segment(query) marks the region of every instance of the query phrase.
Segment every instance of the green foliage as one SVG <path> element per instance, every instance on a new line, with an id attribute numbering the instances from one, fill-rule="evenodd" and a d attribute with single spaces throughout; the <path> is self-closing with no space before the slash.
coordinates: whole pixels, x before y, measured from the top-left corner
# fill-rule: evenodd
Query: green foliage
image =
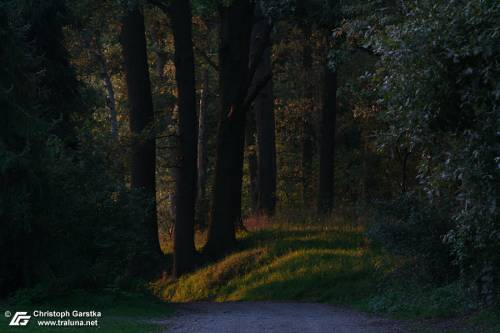
<path id="1" fill-rule="evenodd" d="M 379 202 L 375 211 L 375 224 L 368 230 L 368 235 L 395 255 L 404 257 L 407 261 L 407 268 L 411 270 L 413 275 L 418 277 L 424 282 L 442 283 L 456 280 L 458 274 L 456 268 L 452 264 L 452 256 L 450 248 L 444 244 L 443 239 L 453 225 L 446 213 L 414 195 L 403 195 L 399 199 L 387 202 Z"/>
<path id="2" fill-rule="evenodd" d="M 440 287 L 430 286 L 426 286 L 420 283 L 406 281 L 405 285 L 396 285 L 383 284 L 384 288 L 380 288 L 377 295 L 373 296 L 365 305 L 368 310 L 381 313 L 387 313 L 400 318 L 406 318 L 410 319 L 419 318 L 428 318 L 451 317 L 464 313 L 466 309 L 467 299 L 460 285 L 456 283 Z"/>
<path id="3" fill-rule="evenodd" d="M 393 10 L 368 28 L 369 44 L 380 57 L 379 65 L 373 76 L 379 95 L 380 117 L 386 125 L 378 134 L 379 148 L 384 151 L 397 147 L 410 153 L 418 159 L 418 186 L 414 189 L 427 197 L 431 205 L 445 214 L 452 222 L 445 238 L 467 285 L 474 290 L 480 301 L 491 302 L 498 293 L 500 282 L 500 223 L 497 207 L 499 176 L 498 152 L 500 148 L 498 140 L 499 119 L 498 115 L 500 62 L 498 49 L 499 33 L 500 5 L 495 1 L 406 1 L 403 7 Z"/>
<path id="4" fill-rule="evenodd" d="M 3 114 L 0 148 L 0 251 L 4 254 L 0 266 L 0 295 L 20 288 L 38 286 L 32 294 L 35 300 L 61 293 L 72 287 L 94 288 L 120 282 L 114 280 L 125 274 L 132 274 L 134 267 L 129 266 L 141 255 L 143 232 L 140 222 L 148 205 L 142 198 L 140 193 L 131 193 L 123 187 L 121 178 L 114 174 L 105 137 L 90 135 L 93 125 L 91 121 L 78 121 L 79 129 L 72 127 L 79 117 L 74 105 L 79 102 L 80 95 L 75 91 L 65 93 L 53 86 L 68 83 L 69 89 L 79 88 L 63 52 L 55 54 L 43 49 L 59 41 L 43 42 L 44 35 L 38 35 L 36 44 L 32 42 L 29 24 L 39 19 L 26 14 L 24 7 L 15 2 L 1 2 L 0 16 L 7 19 L 0 21 L 0 33 L 4 42 L 1 47 L 0 103 Z M 91 113 L 92 99 L 86 105 Z"/>

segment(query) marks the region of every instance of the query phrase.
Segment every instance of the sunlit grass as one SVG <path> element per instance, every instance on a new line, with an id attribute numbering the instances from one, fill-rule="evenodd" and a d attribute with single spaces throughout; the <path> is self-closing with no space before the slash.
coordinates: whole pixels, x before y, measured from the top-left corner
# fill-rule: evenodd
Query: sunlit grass
<path id="1" fill-rule="evenodd" d="M 238 235 L 239 245 L 237 251 L 219 261 L 202 268 L 177 280 L 165 277 L 153 283 L 152 288 L 161 298 L 168 301 L 183 302 L 206 300 L 219 301 L 260 300 L 293 300 L 326 302 L 334 304 L 353 304 L 367 297 L 376 289 L 377 277 L 390 267 L 387 258 L 377 254 L 363 235 L 364 229 L 362 225 L 336 223 L 308 224 L 270 223 L 262 229 L 248 233 L 243 231 Z"/>

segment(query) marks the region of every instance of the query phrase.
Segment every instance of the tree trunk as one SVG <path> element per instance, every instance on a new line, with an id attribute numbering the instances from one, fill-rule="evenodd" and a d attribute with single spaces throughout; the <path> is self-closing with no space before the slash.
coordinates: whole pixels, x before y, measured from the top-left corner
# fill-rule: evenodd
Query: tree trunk
<path id="1" fill-rule="evenodd" d="M 154 116 L 148 68 L 147 60 L 144 21 L 140 8 L 136 7 L 132 10 L 127 10 L 122 21 L 121 41 L 123 50 L 124 65 L 130 108 L 130 129 L 135 141 L 132 148 L 131 165 L 131 187 L 143 190 L 145 194 L 152 204 L 145 217 L 148 248 L 153 254 L 160 255 L 161 251 L 158 236 L 156 205 L 156 185 L 155 181 L 156 147 L 154 135 L 150 133 L 143 133 L 154 123 Z"/>
<path id="2" fill-rule="evenodd" d="M 304 207 L 307 208 L 311 207 L 311 187 L 312 169 L 314 146 L 313 105 L 314 88 L 312 84 L 306 77 L 312 73 L 312 67 L 313 63 L 311 43 L 311 32 L 309 26 L 304 25 L 303 29 L 304 37 L 303 60 L 304 102 L 305 103 L 302 127 L 301 147 L 302 179 L 302 198 Z"/>
<path id="3" fill-rule="evenodd" d="M 207 146 L 208 137 L 207 126 L 208 103 L 209 93 L 209 73 L 208 68 L 205 68 L 203 72 L 201 92 L 200 93 L 200 97 L 198 121 L 198 143 L 197 147 L 198 155 L 197 165 L 198 181 L 196 219 L 198 226 L 204 230 L 207 224 L 208 202 L 206 193 L 207 179 L 207 169 L 208 165 Z"/>
<path id="4" fill-rule="evenodd" d="M 204 251 L 210 256 L 215 257 L 225 254 L 235 246 L 235 226 L 241 214 L 241 196 L 245 131 L 246 105 L 245 100 L 248 88 L 249 74 L 249 47 L 251 31 L 253 20 L 253 6 L 250 0 L 233 1 L 230 6 L 221 8 L 220 48 L 219 53 L 221 106 L 218 130 L 214 194 L 208 238 Z"/>
<path id="5" fill-rule="evenodd" d="M 329 68 L 328 64 L 325 64 L 324 87 L 323 99 L 324 99 L 320 117 L 320 131 L 321 135 L 320 140 L 320 165 L 318 193 L 318 214 L 325 215 L 331 212 L 334 202 L 334 168 L 335 146 L 335 131 L 337 108 L 336 102 L 337 84 L 337 73 Z"/>
<path id="6" fill-rule="evenodd" d="M 162 79 L 164 76 L 164 68 L 167 61 L 167 54 L 165 50 L 165 45 L 163 45 L 163 41 L 167 39 L 161 35 L 160 30 L 161 23 L 156 20 L 151 28 L 152 42 L 152 50 L 155 60 L 155 73 L 158 78 Z"/>
<path id="7" fill-rule="evenodd" d="M 106 93 L 106 106 L 109 112 L 110 123 L 111 127 L 111 134 L 114 139 L 118 139 L 118 124 L 116 106 L 116 101 L 115 97 L 114 90 L 111 79 L 102 50 L 102 46 L 99 39 L 99 36 L 96 36 L 96 45 L 95 58 L 100 68 L 99 73 L 103 82 Z"/>
<path id="8" fill-rule="evenodd" d="M 255 134 L 256 134 L 256 126 L 255 113 L 253 109 L 249 111 L 247 118 L 246 133 L 247 161 L 249 180 L 249 191 L 251 208 L 252 214 L 256 213 L 258 209 L 258 190 L 257 186 L 258 178 L 258 162 L 257 158 Z"/>
<path id="9" fill-rule="evenodd" d="M 176 210 L 177 201 L 176 186 L 179 172 L 177 162 L 179 160 L 178 151 L 179 150 L 177 137 L 169 137 L 166 141 L 168 146 L 175 147 L 169 152 L 171 161 L 176 161 L 167 166 L 169 173 L 171 182 L 174 184 L 173 188 L 169 188 L 170 192 L 168 199 L 168 213 L 170 218 L 169 237 L 172 238 L 173 232 L 175 230 Z M 161 30 L 161 22 L 157 21 L 154 21 L 150 29 L 152 40 L 152 50 L 155 61 L 155 70 L 154 70 L 159 86 L 165 85 L 165 77 L 164 68 L 167 61 L 166 42 L 167 36 L 162 35 Z M 164 96 L 160 91 L 159 96 L 160 103 L 155 106 L 160 109 L 170 109 L 170 110 L 166 112 L 163 125 L 167 129 L 167 133 L 170 133 L 169 128 L 178 128 L 178 118 L 173 115 L 178 112 L 178 106 L 176 105 L 171 110 L 170 108 L 172 105 L 167 101 L 168 97 Z M 166 14 L 171 15 L 167 11 Z"/>
<path id="10" fill-rule="evenodd" d="M 256 97 L 254 102 L 255 118 L 257 132 L 258 162 L 258 176 L 257 183 L 258 211 L 268 215 L 274 215 L 276 200 L 276 162 L 275 129 L 274 102 L 272 80 L 270 79 Z M 255 14 L 256 18 L 253 29 L 252 35 L 251 54 L 255 54 L 256 50 L 259 46 L 259 41 L 263 40 L 270 27 L 270 23 L 268 18 L 263 15 L 260 7 L 262 2 L 258 2 L 256 8 Z M 264 50 L 255 74 L 254 82 L 260 82 L 267 76 L 272 74 L 271 45 L 269 43 Z"/>
<path id="11" fill-rule="evenodd" d="M 197 130 L 195 76 L 192 37 L 192 20 L 190 2 L 183 0 L 174 0 L 171 4 L 171 19 L 174 39 L 175 53 L 174 59 L 176 71 L 175 75 L 177 84 L 180 145 L 179 171 L 176 184 L 176 212 L 174 235 L 174 258 L 173 273 L 176 278 L 193 269 L 195 265 L 196 253 L 194 242 L 194 228 L 197 182 Z"/>

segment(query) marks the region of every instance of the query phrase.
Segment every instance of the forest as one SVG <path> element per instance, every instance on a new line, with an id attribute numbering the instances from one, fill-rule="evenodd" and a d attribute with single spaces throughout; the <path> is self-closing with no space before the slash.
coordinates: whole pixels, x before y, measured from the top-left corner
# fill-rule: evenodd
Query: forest
<path id="1" fill-rule="evenodd" d="M 176 302 L 200 311 L 222 326 L 224 311 L 247 313 L 249 322 L 239 321 L 250 332 L 336 332 L 333 311 L 320 328 L 271 329 L 282 319 L 264 319 L 257 310 L 273 312 L 283 300 L 293 319 L 308 311 L 329 313 L 336 307 L 353 309 L 362 322 L 366 313 L 391 321 L 391 326 L 351 332 L 500 332 L 500 223 L 498 202 L 500 185 L 500 2 L 491 0 L 83 0 L 0 0 L 0 311 L 0 332 L 12 325 L 10 311 L 73 309 L 103 311 L 102 332 L 241 332 L 237 326 L 176 328 Z M 168 318 L 164 321 L 119 321 L 128 314 L 127 308 L 145 318 Z M 31 320 L 29 328 L 48 332 Z M 306 301 L 323 310 L 296 305 Z"/>

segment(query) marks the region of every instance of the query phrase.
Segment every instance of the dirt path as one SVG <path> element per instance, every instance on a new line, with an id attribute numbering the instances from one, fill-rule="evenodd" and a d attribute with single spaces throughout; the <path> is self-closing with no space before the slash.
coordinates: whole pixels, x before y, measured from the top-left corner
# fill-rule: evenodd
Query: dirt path
<path id="1" fill-rule="evenodd" d="M 407 332 L 399 322 L 370 316 L 353 311 L 338 309 L 324 304 L 308 303 L 273 302 L 241 302 L 215 303 L 202 302 L 178 305 L 177 313 L 167 320 L 160 322 L 168 327 L 164 333 L 291 333 L 385 333 Z"/>

